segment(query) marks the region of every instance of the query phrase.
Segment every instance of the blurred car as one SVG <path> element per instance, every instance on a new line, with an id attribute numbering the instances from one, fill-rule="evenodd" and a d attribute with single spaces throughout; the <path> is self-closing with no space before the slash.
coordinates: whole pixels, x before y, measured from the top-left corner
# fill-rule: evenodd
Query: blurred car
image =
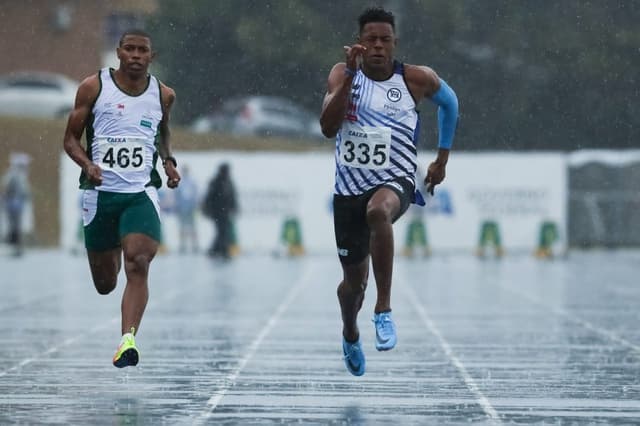
<path id="1" fill-rule="evenodd" d="M 38 72 L 21 72 L 0 77 L 0 115 L 12 116 L 48 118 L 61 118 L 67 115 L 73 107 L 76 93 L 79 83 L 61 74 Z"/>
<path id="2" fill-rule="evenodd" d="M 197 133 L 218 132 L 241 136 L 246 135 L 273 137 L 314 138 L 323 138 L 318 117 L 287 98 L 272 96 L 248 96 L 250 97 L 235 98 L 223 103 L 219 109 L 210 114 L 199 117 L 192 123 L 191 130 Z"/>

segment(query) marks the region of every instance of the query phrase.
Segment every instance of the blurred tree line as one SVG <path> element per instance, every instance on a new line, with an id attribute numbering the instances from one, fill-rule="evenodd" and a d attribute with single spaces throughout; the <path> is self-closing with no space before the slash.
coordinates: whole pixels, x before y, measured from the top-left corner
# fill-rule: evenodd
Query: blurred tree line
<path id="1" fill-rule="evenodd" d="M 387 0 L 378 3 L 396 14 L 399 41 L 395 57 L 408 63 L 429 65 L 454 87 L 460 99 L 461 114 L 455 148 L 465 150 L 572 150 L 582 148 L 637 148 L 640 141 L 640 98 L 638 80 L 640 65 L 640 1 L 521 0 L 456 1 L 442 0 Z M 356 41 L 358 29 L 357 17 L 370 3 L 336 0 L 191 0 L 159 0 L 159 9 L 148 24 L 158 55 L 156 70 L 178 92 L 175 119 L 185 125 L 199 115 L 211 111 L 226 99 L 242 95 L 265 94 L 286 96 L 319 113 L 329 71 L 334 63 L 344 60 L 342 46 Z M 435 145 L 435 107 L 427 100 L 421 104 L 423 134 L 420 147 L 433 149 Z"/>

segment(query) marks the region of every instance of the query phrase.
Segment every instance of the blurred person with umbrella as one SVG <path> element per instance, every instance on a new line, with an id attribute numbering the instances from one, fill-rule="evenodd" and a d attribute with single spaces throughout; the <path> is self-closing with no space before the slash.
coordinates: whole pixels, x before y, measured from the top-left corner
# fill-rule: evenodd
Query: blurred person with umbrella
<path id="1" fill-rule="evenodd" d="M 235 186 L 231 178 L 229 163 L 221 163 L 216 174 L 209 183 L 202 207 L 204 215 L 213 220 L 216 230 L 214 239 L 207 253 L 210 257 L 218 257 L 227 260 L 231 258 L 231 250 L 234 239 L 233 218 L 236 214 L 238 210 L 238 204 Z"/>

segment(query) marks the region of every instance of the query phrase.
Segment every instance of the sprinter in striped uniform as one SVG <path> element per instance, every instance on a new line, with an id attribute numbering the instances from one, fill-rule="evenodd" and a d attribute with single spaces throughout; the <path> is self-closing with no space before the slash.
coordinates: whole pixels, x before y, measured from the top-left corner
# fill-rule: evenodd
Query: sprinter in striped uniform
<path id="1" fill-rule="evenodd" d="M 157 252 L 161 238 L 160 214 L 157 189 L 161 186 L 161 179 L 155 167 L 159 157 L 166 173 L 168 187 L 176 188 L 180 180 L 176 160 L 171 154 L 169 135 L 169 113 L 175 99 L 175 92 L 147 72 L 153 57 L 150 35 L 140 30 L 130 30 L 122 35 L 117 51 L 120 64 L 118 69 L 105 68 L 84 80 L 78 89 L 74 108 L 70 114 L 64 138 L 64 150 L 81 168 L 80 187 L 83 191 L 82 205 L 85 241 L 93 282 L 99 294 L 108 294 L 115 289 L 123 257 L 127 281 L 121 307 L 121 340 L 112 363 L 119 368 L 137 364 L 140 356 L 133 337 L 139 327 L 148 299 L 148 275 L 150 263 Z M 81 146 L 82 133 L 86 131 L 87 149 Z"/>
<path id="2" fill-rule="evenodd" d="M 346 61 L 336 64 L 330 72 L 320 120 L 323 135 L 336 140 L 334 201 L 334 224 L 338 255 L 343 269 L 343 279 L 337 288 L 343 321 L 342 344 L 344 359 L 348 371 L 357 376 L 365 373 L 365 358 L 360 340 L 357 317 L 362 305 L 367 284 L 370 257 L 377 288 L 377 297 L 373 318 L 376 334 L 376 349 L 382 351 L 393 349 L 397 341 L 395 324 L 392 319 L 390 298 L 394 248 L 392 224 L 406 211 L 410 203 L 425 204 L 416 186 L 417 150 L 419 119 L 416 107 L 425 97 L 438 104 L 438 123 L 439 137 L 437 158 L 429 166 L 424 182 L 429 193 L 433 194 L 434 187 L 442 182 L 457 123 L 458 103 L 454 92 L 431 68 L 400 63 L 394 59 L 395 37 L 395 20 L 393 14 L 381 8 L 370 8 L 359 17 L 359 42 L 345 48 Z"/>

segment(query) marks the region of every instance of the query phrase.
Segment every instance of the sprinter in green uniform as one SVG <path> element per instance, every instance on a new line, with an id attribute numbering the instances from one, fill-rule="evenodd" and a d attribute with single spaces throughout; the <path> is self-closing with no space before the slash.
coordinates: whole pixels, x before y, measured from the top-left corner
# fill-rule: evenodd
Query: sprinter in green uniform
<path id="1" fill-rule="evenodd" d="M 114 290 L 123 260 L 127 280 L 121 307 L 121 340 L 113 360 L 115 367 L 135 366 L 139 360 L 139 353 L 135 343 L 134 336 L 139 327 L 148 299 L 148 276 L 150 264 L 158 249 L 161 238 L 160 215 L 157 190 L 162 184 L 156 168 L 159 159 L 166 174 L 168 188 L 176 188 L 180 181 L 176 160 L 171 154 L 169 134 L 169 113 L 175 99 L 175 92 L 147 72 L 154 55 L 149 34 L 140 30 L 130 30 L 123 34 L 117 48 L 117 54 L 120 64 L 118 69 L 105 68 L 85 79 L 78 88 L 74 108 L 70 114 L 64 137 L 64 150 L 81 167 L 80 186 L 82 190 L 82 207 L 85 242 L 93 282 L 99 294 L 108 294 Z M 81 145 L 82 133 L 86 133 L 86 148 Z"/>

